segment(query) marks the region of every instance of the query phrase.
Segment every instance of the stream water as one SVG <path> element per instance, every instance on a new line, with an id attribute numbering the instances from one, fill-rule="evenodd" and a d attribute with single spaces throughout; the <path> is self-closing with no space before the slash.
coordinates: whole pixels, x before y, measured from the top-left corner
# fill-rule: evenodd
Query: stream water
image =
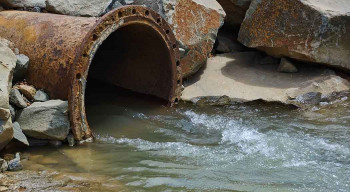
<path id="1" fill-rule="evenodd" d="M 228 106 L 195 106 L 191 104 L 180 104 L 173 108 L 164 107 L 159 101 L 125 93 L 116 95 L 108 91 L 88 98 L 87 115 L 96 136 L 96 142 L 82 145 L 73 148 L 65 147 L 56 148 L 50 147 L 30 148 L 30 164 L 40 164 L 55 171 L 104 177 L 106 185 L 112 181 L 119 182 L 119 191 L 318 191 L 350 191 L 350 102 L 346 101 L 318 110 L 306 112 L 282 105 L 258 102 Z"/>

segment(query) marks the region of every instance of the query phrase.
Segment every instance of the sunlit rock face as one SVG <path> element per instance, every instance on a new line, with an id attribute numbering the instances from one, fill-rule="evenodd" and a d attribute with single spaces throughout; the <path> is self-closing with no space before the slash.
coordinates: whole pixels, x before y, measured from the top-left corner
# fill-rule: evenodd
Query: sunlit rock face
<path id="1" fill-rule="evenodd" d="M 253 0 L 247 13 L 239 33 L 239 41 L 249 47 L 257 48 L 275 56 L 285 56 L 308 62 L 313 62 L 325 64 L 332 66 L 350 69 L 350 1 L 346 0 L 339 0 L 335 1 L 331 0 Z"/>
<path id="2" fill-rule="evenodd" d="M 9 47 L 10 46 L 10 42 L 0 37 L 0 152 L 4 148 L 9 141 L 13 138 L 13 130 L 10 109 L 9 100 L 9 96 L 10 90 L 12 86 L 12 79 L 13 69 L 15 68 L 17 59 L 16 56 Z"/>
<path id="3" fill-rule="evenodd" d="M 204 65 L 213 48 L 219 28 L 223 25 L 225 16 L 226 15 L 223 9 L 217 1 L 213 0 L 160 0 L 156 1 L 136 0 L 134 2 L 135 5 L 144 5 L 160 13 L 167 21 L 171 25 L 180 46 L 180 48 L 184 49 L 184 54 L 181 60 L 183 76 L 186 77 L 193 74 L 198 71 L 199 68 Z"/>

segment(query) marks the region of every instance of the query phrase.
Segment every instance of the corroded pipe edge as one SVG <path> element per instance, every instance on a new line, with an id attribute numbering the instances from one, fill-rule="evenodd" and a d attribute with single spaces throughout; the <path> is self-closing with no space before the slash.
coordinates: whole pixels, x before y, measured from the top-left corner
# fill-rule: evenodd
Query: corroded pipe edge
<path id="1" fill-rule="evenodd" d="M 171 74 L 173 83 L 177 87 L 172 87 L 170 96 L 168 99 L 170 105 L 172 105 L 180 100 L 182 83 L 182 75 L 181 70 L 180 57 L 177 42 L 171 28 L 165 20 L 157 13 L 151 10 L 141 6 L 126 6 L 113 10 L 98 20 L 97 22 L 85 37 L 82 44 L 77 50 L 73 68 L 70 73 L 72 89 L 69 93 L 70 113 L 70 119 L 72 124 L 72 128 L 75 139 L 79 141 L 93 137 L 92 133 L 88 124 L 85 112 L 85 103 L 84 98 L 86 83 L 89 67 L 97 50 L 104 40 L 114 32 L 120 28 L 135 23 L 145 24 L 153 28 L 163 39 L 166 43 L 170 54 L 173 74 Z"/>

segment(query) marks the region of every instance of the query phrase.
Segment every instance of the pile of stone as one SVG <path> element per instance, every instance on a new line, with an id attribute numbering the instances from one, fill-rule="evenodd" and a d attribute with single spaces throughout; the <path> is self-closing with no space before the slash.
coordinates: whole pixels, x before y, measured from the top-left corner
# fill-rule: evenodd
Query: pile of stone
<path id="1" fill-rule="evenodd" d="M 206 68 L 185 83 L 185 88 L 182 99 L 200 104 L 217 104 L 237 102 L 247 102 L 255 100 L 274 101 L 285 103 L 308 109 L 313 106 L 323 106 L 348 99 L 350 88 L 348 75 L 350 68 L 350 7 L 350 0 L 339 0 L 335 1 L 325 0 L 218 0 L 226 13 L 225 23 L 219 31 L 213 52 L 217 55 L 209 59 Z"/>
<path id="2" fill-rule="evenodd" d="M 12 145 L 17 146 L 30 146 L 50 144 L 57 146 L 69 141 L 71 146 L 75 144 L 70 133 L 70 125 L 68 117 L 68 102 L 59 100 L 50 100 L 49 96 L 42 90 L 36 90 L 33 86 L 29 85 L 25 81 L 17 81 L 23 79 L 29 64 L 29 58 L 22 54 L 20 54 L 18 49 L 10 49 L 14 46 L 9 41 L 0 38 L 0 150 L 11 150 Z M 20 158 L 18 154 L 6 160 L 0 159 L 1 172 L 6 170 L 13 171 L 20 169 Z"/>
<path id="3" fill-rule="evenodd" d="M 18 171 L 22 170 L 21 160 L 19 152 L 18 154 L 17 152 L 13 158 L 11 155 L 6 155 L 4 159 L 0 158 L 0 173 L 2 173 L 6 171 Z"/>
<path id="4" fill-rule="evenodd" d="M 46 12 L 76 16 L 91 16 L 96 17 L 101 16 L 113 9 L 125 5 L 140 5 L 148 7 L 159 13 L 171 26 L 178 42 L 179 47 L 181 54 L 181 61 L 183 76 L 187 77 L 195 73 L 206 63 L 207 59 L 211 54 L 219 29 L 224 23 L 224 19 L 226 15 L 223 9 L 216 0 L 165 0 L 156 0 L 154 1 L 144 0 L 60 0 L 0 0 L 0 4 L 7 9 L 32 10 L 40 10 Z"/>

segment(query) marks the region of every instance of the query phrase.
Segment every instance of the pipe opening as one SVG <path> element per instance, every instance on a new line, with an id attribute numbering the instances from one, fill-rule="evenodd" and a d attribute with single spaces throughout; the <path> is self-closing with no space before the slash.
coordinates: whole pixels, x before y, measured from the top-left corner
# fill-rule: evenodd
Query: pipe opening
<path id="1" fill-rule="evenodd" d="M 172 60 L 166 43 L 163 39 L 153 28 L 148 25 L 140 23 L 134 23 L 120 28 L 109 36 L 99 47 L 90 65 L 87 82 L 86 97 L 85 102 L 88 110 L 90 104 L 95 103 L 95 100 L 105 98 L 111 100 L 120 98 L 121 95 L 131 95 L 131 91 L 136 92 L 137 99 L 156 100 L 148 96 L 153 96 L 160 99 L 159 104 L 166 104 L 172 96 L 173 83 L 172 74 Z"/>
<path id="2" fill-rule="evenodd" d="M 131 90 L 140 93 L 155 96 L 165 100 L 169 100 L 173 86 L 172 77 L 172 66 L 171 57 L 166 44 L 160 35 L 151 27 L 145 24 L 139 23 L 135 23 L 120 28 L 109 36 L 101 45 L 93 58 L 88 74 L 88 83 L 96 79 L 102 82 L 109 83 L 119 87 Z"/>

